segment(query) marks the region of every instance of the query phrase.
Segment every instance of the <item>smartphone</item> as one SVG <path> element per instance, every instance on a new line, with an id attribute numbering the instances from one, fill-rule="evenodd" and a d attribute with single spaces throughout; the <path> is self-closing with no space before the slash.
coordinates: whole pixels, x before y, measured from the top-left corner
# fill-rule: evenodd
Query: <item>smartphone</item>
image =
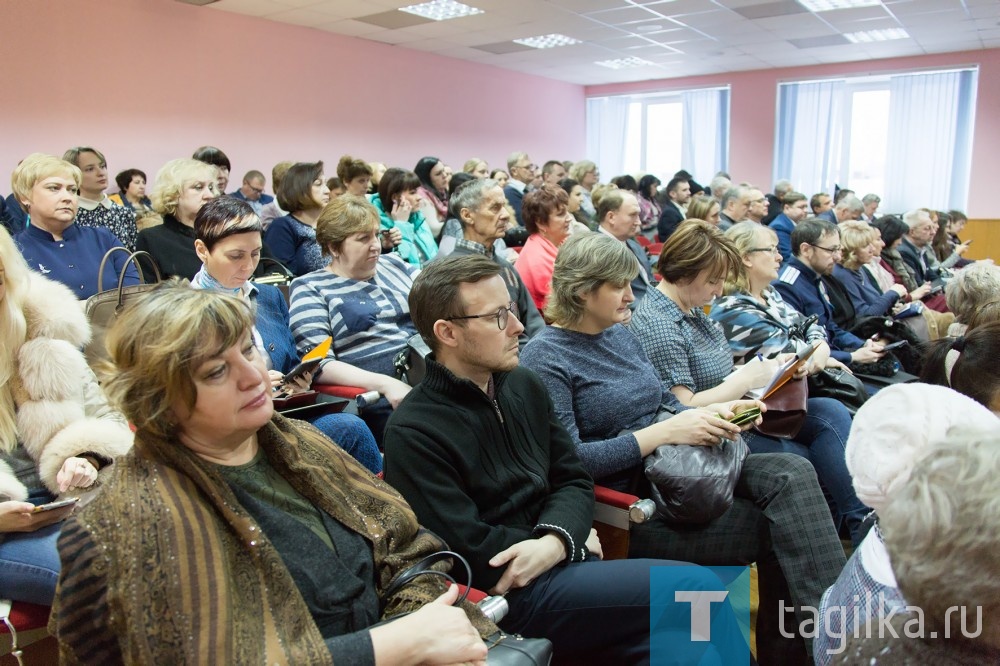
<path id="1" fill-rule="evenodd" d="M 901 347 L 909 343 L 905 340 L 899 340 L 901 341 L 894 342 L 885 346 L 882 351 L 885 352 L 893 350 Z"/>
<path id="2" fill-rule="evenodd" d="M 297 378 L 307 373 L 314 372 L 323 359 L 321 358 L 301 362 L 287 373 L 283 375 L 282 382 L 288 382 Z"/>
<path id="3" fill-rule="evenodd" d="M 32 509 L 32 513 L 40 513 L 54 510 L 74 505 L 79 501 L 80 497 L 75 497 L 56 501 L 36 506 Z"/>
<path id="4" fill-rule="evenodd" d="M 755 421 L 761 414 L 760 408 L 755 406 L 735 414 L 732 418 L 729 419 L 729 422 L 735 425 L 742 426 Z"/>

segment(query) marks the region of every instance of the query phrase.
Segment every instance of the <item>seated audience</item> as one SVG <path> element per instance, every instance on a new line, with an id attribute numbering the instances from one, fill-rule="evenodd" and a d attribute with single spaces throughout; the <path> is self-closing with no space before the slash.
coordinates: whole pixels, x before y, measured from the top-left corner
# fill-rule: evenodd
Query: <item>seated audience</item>
<path id="1" fill-rule="evenodd" d="M 437 257 L 447 256 L 454 251 L 457 240 L 462 237 L 462 226 L 455 209 L 451 204 L 451 199 L 459 188 L 466 183 L 478 178 L 463 171 L 454 175 L 449 183 L 449 216 L 440 235 Z M 494 245 L 497 251 L 505 256 L 507 249 L 502 239 L 498 239 Z"/>
<path id="2" fill-rule="evenodd" d="M 197 149 L 192 156 L 193 159 L 216 167 L 216 191 L 220 197 L 227 191 L 231 168 L 231 164 L 229 159 L 223 151 L 217 147 L 206 145 Z"/>
<path id="3" fill-rule="evenodd" d="M 642 233 L 648 240 L 654 240 L 657 231 L 657 227 L 661 212 L 661 207 L 656 198 L 661 181 L 650 173 L 641 177 L 638 183 L 638 199 L 640 207 L 640 217 L 642 224 Z"/>
<path id="4" fill-rule="evenodd" d="M 1000 357 L 1000 321 L 994 320 L 971 328 L 966 335 L 934 341 L 926 351 L 921 381 L 949 387 L 972 398 L 994 412 L 1000 414 L 1000 367 L 995 360 Z"/>
<path id="5" fill-rule="evenodd" d="M 568 174 L 566 169 L 560 161 L 556 160 L 549 160 L 543 164 L 542 171 L 542 186 L 559 186 L 560 181 L 567 178 Z"/>
<path id="6" fill-rule="evenodd" d="M 386 431 L 386 479 L 410 502 L 422 524 L 443 538 L 470 561 L 475 586 L 505 596 L 511 610 L 500 626 L 509 631 L 551 639 L 560 663 L 640 664 L 650 662 L 650 607 L 666 590 L 650 590 L 650 567 L 673 563 L 655 560 L 601 560 L 601 546 L 592 527 L 593 486 L 564 427 L 553 416 L 553 407 L 537 375 L 518 367 L 518 338 L 522 328 L 497 265 L 481 256 L 448 257 L 428 266 L 415 281 L 409 299 L 421 336 L 432 350 L 425 377 L 393 414 Z M 718 589 L 719 582 L 692 567 L 685 583 L 697 589 Z"/>
<path id="7" fill-rule="evenodd" d="M 4 201 L 4 205 L 6 220 L 3 225 L 10 231 L 12 236 L 23 230 L 27 225 L 27 214 L 20 205 L 13 191 Z"/>
<path id="8" fill-rule="evenodd" d="M 393 358 L 416 332 L 411 319 L 407 298 L 417 269 L 395 254 L 380 254 L 378 211 L 364 199 L 344 195 L 327 206 L 317 221 L 317 240 L 328 262 L 326 267 L 295 279 L 291 286 L 290 322 L 299 356 L 303 355 L 332 336 L 333 343 L 316 379 L 321 383 L 354 386 L 379 392 L 384 398 L 362 410 L 362 415 L 379 444 L 387 416 L 411 388 L 394 377 Z M 384 177 L 391 178 L 391 169 Z"/>
<path id="9" fill-rule="evenodd" d="M 930 282 L 945 276 L 934 265 L 936 258 L 932 259 L 933 251 L 931 247 L 931 242 L 938 226 L 931 218 L 927 211 L 919 209 L 908 211 L 903 217 L 903 221 L 907 226 L 907 233 L 902 237 L 902 241 L 898 248 L 899 254 L 910 270 L 914 280 L 918 283 Z"/>
<path id="10" fill-rule="evenodd" d="M 503 187 L 506 198 L 515 212 L 516 221 L 519 226 L 525 226 L 522 215 L 522 205 L 523 199 L 528 190 L 528 186 L 532 183 L 536 176 L 537 167 L 526 153 L 519 151 L 515 151 L 508 156 L 507 161 L 508 172 L 510 176 L 507 184 Z"/>
<path id="11" fill-rule="evenodd" d="M 849 296 L 857 317 L 883 316 L 891 313 L 898 302 L 909 293 L 902 284 L 895 284 L 883 293 L 879 289 L 872 281 L 869 274 L 864 268 L 875 255 L 875 231 L 867 222 L 849 221 L 839 224 L 842 251 L 841 261 L 834 266 L 832 276 L 842 284 Z"/>
<path id="12" fill-rule="evenodd" d="M 871 224 L 876 218 L 876 213 L 881 201 L 880 197 L 873 193 L 865 194 L 861 199 L 864 209 L 860 219 L 862 221 Z"/>
<path id="13" fill-rule="evenodd" d="M 942 259 L 942 264 L 946 264 L 951 260 L 951 256 L 958 255 L 958 259 L 953 264 L 944 266 L 947 268 L 961 268 L 972 262 L 963 256 L 972 240 L 963 242 L 958 235 L 964 228 L 967 223 L 968 219 L 964 212 L 956 210 L 951 210 L 947 212 L 948 220 L 945 229 L 948 239 L 950 243 L 951 251 L 947 259 Z"/>
<path id="14" fill-rule="evenodd" d="M 587 160 L 581 160 L 574 163 L 569 170 L 569 177 L 577 181 L 583 189 L 581 205 L 582 214 L 586 217 L 587 222 L 596 224 L 596 208 L 592 198 L 592 192 L 594 188 L 600 181 L 600 175 L 597 166 L 593 161 Z"/>
<path id="15" fill-rule="evenodd" d="M 259 216 L 263 209 L 263 206 L 273 201 L 274 197 L 264 193 L 266 182 L 264 174 L 257 170 L 251 170 L 244 175 L 241 187 L 227 196 L 245 201 L 251 206 L 255 214 Z"/>
<path id="16" fill-rule="evenodd" d="M 114 203 L 131 209 L 134 213 L 137 230 L 162 223 L 162 220 L 152 207 L 152 202 L 146 194 L 147 177 L 145 173 L 138 169 L 128 169 L 117 174 L 115 181 L 119 188 L 119 192 L 108 197 Z"/>
<path id="17" fill-rule="evenodd" d="M 933 294 L 930 282 L 918 282 L 909 266 L 902 258 L 899 249 L 908 230 L 908 226 L 898 218 L 891 216 L 885 216 L 875 221 L 872 226 L 880 231 L 882 246 L 879 264 L 891 275 L 894 283 L 899 283 L 908 289 L 909 301 L 920 300 L 928 307 L 938 312 L 947 312 L 948 308 L 944 296 L 939 292 Z"/>
<path id="18" fill-rule="evenodd" d="M 749 187 L 749 205 L 747 215 L 747 219 L 756 223 L 761 224 L 767 213 L 767 208 L 768 200 L 762 191 L 755 187 Z"/>
<path id="19" fill-rule="evenodd" d="M 347 190 L 342 180 L 338 177 L 331 177 L 326 182 L 327 189 L 329 190 L 330 196 L 330 201 L 346 193 Z"/>
<path id="20" fill-rule="evenodd" d="M 360 159 L 345 154 L 339 160 L 336 171 L 339 179 L 345 189 L 345 193 L 355 196 L 362 197 L 367 196 L 373 174 L 372 166 Z"/>
<path id="21" fill-rule="evenodd" d="M 485 661 L 487 648 L 476 636 L 490 636 L 496 629 L 475 607 L 450 608 L 459 595 L 433 576 L 420 577 L 388 597 L 385 592 L 394 577 L 445 545 L 420 525 L 403 498 L 313 428 L 274 413 L 265 363 L 252 342 L 253 317 L 241 298 L 164 283 L 126 310 L 107 338 L 112 363 L 104 380 L 108 395 L 136 427 L 136 449 L 116 463 L 115 480 L 100 497 L 67 520 L 58 544 L 63 565 L 52 625 L 64 661 L 75 663 L 290 663 L 303 664 L 452 663 Z M 378 621 L 410 612 L 414 614 L 381 625 Z"/>
<path id="22" fill-rule="evenodd" d="M 570 234 L 572 216 L 568 212 L 568 197 L 565 191 L 560 188 L 545 188 L 531 192 L 525 196 L 522 211 L 525 227 L 530 234 L 516 263 L 515 267 L 538 309 L 543 310 L 549 292 L 553 267 L 559 248 Z"/>
<path id="23" fill-rule="evenodd" d="M 714 226 L 720 227 L 720 213 L 721 209 L 717 200 L 710 196 L 702 195 L 698 195 L 692 197 L 687 207 L 687 219 L 699 219 L 705 221 Z"/>
<path id="24" fill-rule="evenodd" d="M 823 212 L 816 215 L 819 219 L 824 219 L 834 224 L 852 220 L 859 220 L 864 211 L 864 206 L 858 198 L 848 191 L 842 190 L 838 192 L 834 206 L 828 209 Z"/>
<path id="25" fill-rule="evenodd" d="M 767 212 L 765 216 L 761 221 L 762 224 L 770 226 L 775 218 L 782 214 L 784 209 L 784 198 L 796 190 L 790 180 L 782 179 L 775 182 L 773 193 L 767 193 L 765 197 L 767 201 Z M 808 202 L 803 207 L 806 212 L 808 208 Z M 804 201 L 807 199 L 802 195 Z"/>
<path id="26" fill-rule="evenodd" d="M 810 199 L 810 206 L 813 216 L 818 216 L 833 208 L 833 202 L 830 196 L 826 193 L 821 192 L 813 195 Z"/>
<path id="27" fill-rule="evenodd" d="M 596 230 L 596 225 L 583 214 L 581 206 L 583 198 L 583 188 L 578 182 L 570 178 L 564 178 L 557 185 L 567 193 L 567 212 L 573 216 L 574 220 L 571 224 L 573 233 Z"/>
<path id="28" fill-rule="evenodd" d="M 870 339 L 862 340 L 855 335 L 839 326 L 834 319 L 834 312 L 821 277 L 831 274 L 842 249 L 837 226 L 821 218 L 809 218 L 797 225 L 791 235 L 793 257 L 785 263 L 772 285 L 786 303 L 804 315 L 817 315 L 819 324 L 825 328 L 833 357 L 842 363 L 872 363 L 881 358 L 883 345 Z"/>
<path id="29" fill-rule="evenodd" d="M 86 299 L 102 290 L 116 286 L 121 271 L 125 271 L 125 285 L 138 284 L 138 275 L 134 266 L 125 264 L 127 254 L 116 251 L 105 265 L 103 274 L 99 275 L 102 260 L 107 252 L 122 243 L 108 229 L 101 227 L 83 227 L 75 223 L 79 187 L 82 177 L 79 168 L 64 160 L 40 153 L 35 153 L 22 160 L 12 174 L 12 189 L 21 208 L 30 215 L 30 224 L 15 237 L 17 248 L 31 269 L 70 288 L 78 299 Z"/>
<path id="30" fill-rule="evenodd" d="M 463 172 L 471 175 L 477 178 L 492 178 L 488 163 L 484 160 L 477 158 L 468 159 L 463 166 Z M 451 183 L 449 183 L 449 188 L 451 187 Z"/>
<path id="31" fill-rule="evenodd" d="M 149 252 L 156 264 L 163 279 L 176 276 L 190 279 L 200 270 L 201 262 L 194 250 L 194 218 L 203 205 L 217 196 L 218 169 L 201 161 L 181 158 L 169 161 L 158 172 L 151 197 L 154 208 L 163 218 L 163 224 L 143 229 L 138 235 L 135 249 Z M 152 269 L 143 257 L 141 263 L 144 274 L 152 275 Z"/>
<path id="32" fill-rule="evenodd" d="M 781 201 L 780 211 L 770 223 L 770 227 L 777 236 L 777 246 L 783 263 L 788 261 L 792 255 L 791 234 L 797 224 L 808 217 L 808 205 L 805 195 L 794 191 L 788 191 Z"/>
<path id="33" fill-rule="evenodd" d="M 282 209 L 278 203 L 276 195 L 272 201 L 262 207 L 260 214 L 261 221 L 265 232 L 273 220 L 288 214 L 288 212 Z M 279 190 L 283 179 L 289 168 L 295 164 L 291 161 L 283 161 L 274 165 L 272 169 L 272 184 L 275 195 Z"/>
<path id="34" fill-rule="evenodd" d="M 73 497 L 98 487 L 99 472 L 130 449 L 132 437 L 123 416 L 109 407 L 94 375 L 79 350 L 90 338 L 90 328 L 74 294 L 62 285 L 29 270 L 6 231 L 0 230 L 0 367 L 0 543 L 0 598 L 45 605 L 52 603 L 60 567 L 56 544 L 63 520 L 74 510 L 72 506 L 34 513 L 35 506 L 56 500 L 56 496 Z M 32 169 L 33 156 L 20 166 Z"/>
<path id="35" fill-rule="evenodd" d="M 687 209 L 691 200 L 690 187 L 689 181 L 675 177 L 667 183 L 665 190 L 667 200 L 664 204 L 657 225 L 657 239 L 661 242 L 665 242 L 681 222 L 688 218 Z"/>
<path id="36" fill-rule="evenodd" d="M 382 250 L 396 252 L 408 263 L 419 268 L 434 259 L 437 255 L 438 248 L 429 224 L 421 211 L 421 199 L 419 195 L 420 179 L 412 172 L 397 168 L 389 168 L 380 181 L 378 194 L 371 195 L 370 199 L 380 216 L 381 229 L 385 232 L 393 233 L 395 237 L 387 250 L 387 240 L 382 241 Z"/>
<path id="37" fill-rule="evenodd" d="M 997 620 L 1000 615 L 1000 566 L 996 557 L 1000 524 L 1000 478 L 995 471 L 1000 467 L 997 426 L 974 428 L 962 425 L 949 430 L 945 438 L 916 463 L 909 477 L 900 481 L 898 488 L 882 512 L 880 523 L 893 571 L 901 592 L 913 609 L 885 619 L 875 620 L 859 628 L 835 663 L 844 664 L 987 664 L 1000 662 L 1000 632 Z"/>
<path id="38" fill-rule="evenodd" d="M 835 583 L 824 593 L 819 610 L 820 614 L 814 654 L 818 666 L 825 666 L 835 661 L 855 627 L 903 611 L 908 602 L 899 589 L 883 536 L 881 516 L 887 505 L 893 502 L 921 459 L 946 440 L 956 426 L 963 425 L 1000 430 L 1000 420 L 972 400 L 949 389 L 916 383 L 889 387 L 880 392 L 858 410 L 847 446 L 847 465 L 859 496 L 875 511 L 874 522 L 880 526 L 870 531 L 851 557 Z"/>
<path id="39" fill-rule="evenodd" d="M 505 171 L 501 169 L 495 169 L 490 173 L 489 177 L 492 179 L 497 181 L 502 188 L 506 188 L 509 181 L 509 174 Z"/>
<path id="40" fill-rule="evenodd" d="M 523 281 L 513 265 L 506 261 L 497 249 L 495 243 L 501 242 L 511 218 L 503 191 L 496 182 L 489 179 L 476 179 L 458 189 L 451 199 L 461 224 L 463 237 L 458 239 L 453 254 L 458 255 L 480 254 L 492 260 L 501 268 L 500 275 L 508 291 L 511 301 L 516 304 L 518 315 L 524 326 L 518 342 L 522 346 L 544 327 L 545 323 Z"/>
<path id="41" fill-rule="evenodd" d="M 137 230 L 135 212 L 128 208 L 111 200 L 105 192 L 108 184 L 107 165 L 104 155 L 92 147 L 77 147 L 67 150 L 62 158 L 81 169 L 82 177 L 80 187 L 76 223 L 83 227 L 102 227 L 108 229 L 119 240 L 121 245 L 130 250 L 135 249 Z"/>
<path id="42" fill-rule="evenodd" d="M 758 404 L 754 401 L 730 401 L 696 409 L 685 408 L 662 382 L 634 335 L 621 325 L 630 318 L 631 283 L 640 268 L 633 254 L 622 244 L 597 233 L 570 238 L 557 257 L 546 315 L 552 323 L 529 342 L 522 354 L 522 363 L 539 375 L 552 400 L 552 412 L 568 432 L 585 467 L 596 483 L 648 497 L 648 487 L 642 475 L 643 459 L 662 445 L 710 445 L 738 437 L 741 429 L 728 421 L 736 411 Z M 798 608 L 817 604 L 821 593 L 834 579 L 846 561 L 812 465 L 798 456 L 779 453 L 750 455 L 744 461 L 731 507 L 721 516 L 706 524 L 672 524 L 659 517 L 631 527 L 629 551 L 630 557 L 665 557 L 709 565 L 734 565 L 757 562 L 760 574 L 760 611 L 757 622 L 758 659 L 762 663 L 802 663 L 806 656 L 801 637 L 790 640 L 779 635 L 779 598 Z M 787 630 L 800 624 L 789 617 L 784 623 Z"/>
<path id="43" fill-rule="evenodd" d="M 633 176 L 627 174 L 618 176 L 611 179 L 611 184 L 615 185 L 618 189 L 628 191 L 638 197 L 638 184 Z"/>
<path id="44" fill-rule="evenodd" d="M 640 208 L 636 195 L 626 190 L 620 189 L 609 192 L 600 198 L 597 208 L 598 231 L 624 243 L 640 264 L 641 270 L 631 284 L 634 300 L 630 307 L 635 308 L 654 284 L 652 269 L 647 251 L 633 239 L 640 229 Z"/>
<path id="45" fill-rule="evenodd" d="M 325 182 L 323 161 L 312 163 L 297 163 L 290 167 L 282 179 L 277 195 L 279 206 L 290 213 L 272 221 L 265 234 L 264 240 L 274 257 L 297 277 L 323 268 L 325 261 L 316 238 L 317 220 L 324 207 L 330 200 L 330 191 Z"/>
<path id="46" fill-rule="evenodd" d="M 448 191 L 450 175 L 446 166 L 442 161 L 435 157 L 422 157 L 414 168 L 414 172 L 420 181 L 420 185 L 417 190 L 422 201 L 421 210 L 434 238 L 438 238 L 448 217 Z"/>
<path id="47" fill-rule="evenodd" d="M 740 185 L 729 187 L 719 198 L 719 202 L 721 209 L 718 226 L 721 231 L 725 231 L 733 225 L 746 219 L 750 205 L 750 189 Z"/>
<path id="48" fill-rule="evenodd" d="M 773 232 L 756 222 L 737 223 L 726 234 L 702 221 L 684 222 L 664 244 L 656 268 L 662 279 L 638 306 L 629 326 L 665 387 L 686 407 L 699 407 L 741 399 L 752 390 L 764 388 L 789 356 L 739 356 L 742 365 L 734 366 L 734 355 L 721 328 L 704 314 L 704 307 L 723 294 L 724 281 L 745 284 L 754 264 L 761 263 L 759 271 L 772 279 L 777 267 L 774 243 L 770 238 L 760 246 L 753 244 L 757 235 L 773 238 Z M 844 462 L 844 450 L 851 425 L 850 412 L 835 399 L 817 397 L 808 399 L 808 413 L 798 434 L 789 441 L 749 431 L 743 436 L 752 453 L 794 453 L 811 461 L 822 484 L 831 496 L 835 525 L 845 525 L 855 545 L 860 539 L 861 524 L 868 511 L 853 492 Z M 821 356 L 812 367 L 817 371 L 826 366 L 826 359 Z M 738 246 L 731 239 L 737 236 L 742 239 Z M 821 353 L 829 353 L 829 347 L 821 347 Z"/>
<path id="49" fill-rule="evenodd" d="M 945 291 L 948 308 L 955 314 L 955 322 L 948 329 L 948 337 L 955 337 L 965 334 L 969 323 L 983 308 L 1000 301 L 1000 267 L 989 263 L 974 263 L 958 273 L 947 285 Z"/>
<path id="50" fill-rule="evenodd" d="M 249 281 L 261 258 L 262 231 L 259 219 L 247 204 L 230 197 L 222 197 L 206 203 L 195 218 L 195 251 L 204 264 L 191 281 L 192 288 L 215 289 L 239 297 L 249 306 L 254 317 L 252 332 L 253 342 L 267 369 L 269 379 L 275 391 L 286 388 L 282 377 L 300 362 L 290 327 L 289 312 L 285 298 L 276 287 Z M 382 471 L 382 458 L 367 426 L 355 415 L 337 413 L 304 418 L 375 474 Z M 302 382 L 307 388 L 312 382 L 315 373 L 308 373 Z"/>

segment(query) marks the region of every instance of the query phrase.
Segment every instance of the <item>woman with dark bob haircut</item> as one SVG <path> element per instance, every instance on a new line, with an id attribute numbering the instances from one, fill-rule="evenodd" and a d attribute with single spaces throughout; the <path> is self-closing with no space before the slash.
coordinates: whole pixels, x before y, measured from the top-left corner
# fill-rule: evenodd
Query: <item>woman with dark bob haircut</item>
<path id="1" fill-rule="evenodd" d="M 573 217 L 568 211 L 569 196 L 561 187 L 546 186 L 525 195 L 522 204 L 522 219 L 529 234 L 515 266 L 538 309 L 543 311 L 548 295 L 556 257 L 560 247 L 570 234 Z"/>
<path id="2" fill-rule="evenodd" d="M 909 231 L 907 225 L 897 217 L 888 215 L 880 218 L 871 223 L 881 234 L 881 241 L 884 245 L 880 255 L 880 265 L 890 273 L 897 284 L 902 284 L 906 289 L 908 293 L 904 300 L 922 300 L 926 306 L 940 312 L 948 312 L 946 301 L 943 293 L 929 295 L 931 288 L 930 283 L 918 284 L 912 272 L 899 253 L 898 248 L 902 243 L 903 236 Z"/>
<path id="3" fill-rule="evenodd" d="M 1000 364 L 996 363 L 1000 355 L 1000 321 L 991 321 L 968 331 L 966 335 L 953 338 L 945 338 L 931 343 L 924 356 L 923 371 L 920 378 L 923 382 L 949 387 L 972 398 L 1000 416 Z"/>
<path id="4" fill-rule="evenodd" d="M 435 157 L 422 157 L 415 167 L 414 172 L 421 182 L 418 192 L 420 196 L 426 203 L 422 208 L 422 212 L 428 223 L 434 236 L 438 237 L 448 217 L 449 185 L 449 178 L 446 166 L 441 160 Z"/>
<path id="5" fill-rule="evenodd" d="M 75 663 L 209 663 L 230 664 L 485 663 L 487 648 L 480 638 L 496 629 L 474 606 L 451 607 L 459 595 L 433 576 L 422 576 L 390 595 L 386 589 L 399 574 L 445 544 L 421 527 L 404 499 L 312 427 L 274 413 L 266 366 L 252 339 L 253 315 L 243 300 L 212 290 L 196 290 L 176 281 L 161 284 L 126 309 L 106 337 L 111 360 L 103 388 L 136 428 L 134 452 L 115 461 L 113 479 L 99 499 L 67 519 L 59 544 L 62 567 L 52 624 L 64 661 Z M 412 615 L 375 627 L 381 619 L 413 611 Z"/>
<path id="6" fill-rule="evenodd" d="M 684 407 L 664 384 L 634 335 L 623 325 L 631 315 L 629 305 L 634 299 L 630 285 L 640 269 L 638 261 L 625 244 L 605 234 L 593 233 L 571 237 L 558 252 L 545 316 L 553 323 L 532 338 L 521 353 L 521 363 L 538 374 L 552 399 L 554 413 L 576 443 L 578 455 L 596 483 L 647 497 L 650 491 L 643 475 L 643 459 L 661 446 L 686 445 L 714 446 L 739 437 L 740 428 L 727 420 L 756 401 L 731 400 L 696 408 Z M 760 610 L 757 627 L 758 661 L 767 664 L 805 663 L 806 649 L 802 640 L 779 634 L 780 599 L 793 599 L 785 606 L 816 607 L 825 588 L 834 582 L 846 560 L 811 464 L 795 455 L 778 453 L 747 456 L 736 486 L 732 507 L 708 523 L 678 524 L 657 517 L 631 528 L 628 557 L 673 559 L 705 565 L 742 565 L 757 561 L 760 573 Z M 784 626 L 792 632 L 799 622 L 787 621 Z"/>
<path id="7" fill-rule="evenodd" d="M 378 193 L 370 196 L 370 200 L 379 213 L 381 228 L 393 235 L 394 250 L 408 263 L 419 267 L 434 259 L 437 255 L 438 247 L 429 223 L 421 211 L 421 198 L 419 192 L 421 181 L 414 172 L 396 168 L 389 168 L 383 175 L 379 183 Z M 383 250 L 387 249 L 383 243 Z"/>
<path id="8" fill-rule="evenodd" d="M 316 223 L 322 209 L 330 201 L 330 191 L 326 183 L 322 160 L 314 163 L 297 163 L 290 167 L 283 178 L 277 194 L 278 203 L 288 214 L 273 221 L 268 227 L 264 240 L 274 257 L 297 276 L 322 268 L 325 264 L 320 248 L 316 241 Z"/>

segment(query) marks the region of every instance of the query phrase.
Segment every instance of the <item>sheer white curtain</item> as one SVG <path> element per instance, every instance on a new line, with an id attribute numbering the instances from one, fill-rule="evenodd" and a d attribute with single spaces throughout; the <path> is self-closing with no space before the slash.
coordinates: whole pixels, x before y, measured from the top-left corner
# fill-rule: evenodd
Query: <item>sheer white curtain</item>
<path id="1" fill-rule="evenodd" d="M 844 139 L 844 98 L 845 80 L 782 84 L 779 89 L 778 129 L 776 135 L 774 180 L 790 179 L 801 192 L 832 192 L 839 173 Z"/>
<path id="2" fill-rule="evenodd" d="M 706 89 L 685 91 L 681 95 L 683 107 L 682 162 L 683 166 L 697 181 L 707 184 L 717 172 L 728 169 L 729 89 Z"/>
<path id="3" fill-rule="evenodd" d="M 624 169 L 624 148 L 628 131 L 628 110 L 631 98 L 626 95 L 587 99 L 586 116 L 586 158 L 595 162 L 604 178 L 623 173 Z"/>
<path id="4" fill-rule="evenodd" d="M 887 210 L 901 211 L 918 207 L 929 207 L 939 209 L 965 209 L 971 158 L 971 129 L 973 125 L 977 71 L 960 71 L 892 76 L 890 82 L 888 153 L 886 167 L 886 189 L 882 206 Z"/>

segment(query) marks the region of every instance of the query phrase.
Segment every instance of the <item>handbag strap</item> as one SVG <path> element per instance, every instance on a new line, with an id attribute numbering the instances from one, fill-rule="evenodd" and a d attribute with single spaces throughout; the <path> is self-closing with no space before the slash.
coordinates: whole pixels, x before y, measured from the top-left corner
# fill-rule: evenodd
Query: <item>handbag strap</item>
<path id="1" fill-rule="evenodd" d="M 458 562 L 464 567 L 466 574 L 466 588 L 457 601 L 456 605 L 461 604 L 468 596 L 472 578 L 471 567 L 464 557 L 452 551 L 439 551 L 424 558 L 398 575 L 383 593 L 387 598 L 421 575 L 431 575 L 443 578 L 454 584 L 458 584 L 450 574 L 429 568 L 434 564 L 446 560 L 454 560 Z"/>
<path id="2" fill-rule="evenodd" d="M 103 256 L 99 266 L 98 279 L 98 292 L 104 291 L 103 286 L 103 279 L 105 267 L 107 262 L 112 255 L 118 252 L 124 252 L 131 256 L 131 251 L 122 246 L 117 246 L 108 250 Z M 137 269 L 139 273 L 140 280 L 143 280 L 143 274 L 140 266 L 136 264 Z M 128 265 L 128 259 L 121 270 L 121 274 L 123 275 Z"/>
<path id="3" fill-rule="evenodd" d="M 118 294 L 118 302 L 115 311 L 120 312 L 124 304 L 124 281 L 128 265 L 133 262 L 139 273 L 140 279 L 142 279 L 142 272 L 138 262 L 138 257 L 143 256 L 149 259 L 156 277 L 156 282 L 162 281 L 160 273 L 155 261 L 151 255 L 144 251 L 137 251 L 130 254 L 123 267 L 119 275 L 117 290 Z"/>

